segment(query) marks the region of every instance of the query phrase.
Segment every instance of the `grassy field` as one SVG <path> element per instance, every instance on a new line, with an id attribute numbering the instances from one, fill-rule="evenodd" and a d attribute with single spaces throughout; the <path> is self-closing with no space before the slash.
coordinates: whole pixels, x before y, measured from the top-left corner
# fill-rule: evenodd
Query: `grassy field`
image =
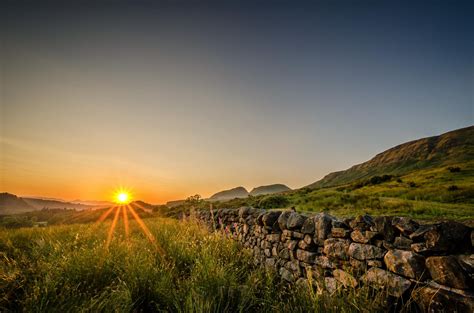
<path id="1" fill-rule="evenodd" d="M 106 248 L 110 223 L 65 225 L 38 228 L 0 229 L 0 311 L 55 312 L 95 312 L 99 311 L 132 312 L 246 312 L 250 311 L 271 312 L 303 312 L 312 311 L 357 312 L 378 311 L 373 301 L 374 294 L 366 289 L 350 292 L 343 295 L 318 295 L 311 290 L 303 288 L 289 288 L 278 280 L 273 272 L 254 267 L 251 256 L 241 249 L 231 240 L 216 233 L 211 233 L 194 220 L 182 221 L 163 218 L 150 218 L 145 220 L 152 237 L 146 236 L 135 222 L 131 222 L 129 238 L 125 236 L 123 223 L 119 219 L 111 245 Z"/>
<path id="2" fill-rule="evenodd" d="M 474 161 L 461 163 L 443 167 L 421 170 L 400 176 L 393 176 L 384 181 L 372 183 L 370 178 L 339 186 L 313 189 L 304 188 L 282 194 L 236 199 L 227 202 L 214 204 L 218 207 L 238 207 L 244 205 L 251 205 L 256 207 L 273 208 L 293 207 L 302 212 L 316 212 L 325 211 L 340 217 L 354 216 L 359 214 L 407 216 L 422 220 L 432 220 L 453 219 L 472 223 L 474 219 Z M 450 171 L 452 167 L 459 168 L 459 171 Z"/>

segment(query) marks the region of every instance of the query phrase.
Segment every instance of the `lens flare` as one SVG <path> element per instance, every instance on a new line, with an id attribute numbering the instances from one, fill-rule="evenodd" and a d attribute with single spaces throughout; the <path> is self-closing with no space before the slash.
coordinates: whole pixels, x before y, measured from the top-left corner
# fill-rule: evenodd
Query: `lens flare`
<path id="1" fill-rule="evenodd" d="M 114 195 L 114 202 L 115 202 L 120 205 L 125 205 L 130 203 L 132 198 L 131 194 L 128 190 L 122 189 L 118 190 L 117 190 Z"/>

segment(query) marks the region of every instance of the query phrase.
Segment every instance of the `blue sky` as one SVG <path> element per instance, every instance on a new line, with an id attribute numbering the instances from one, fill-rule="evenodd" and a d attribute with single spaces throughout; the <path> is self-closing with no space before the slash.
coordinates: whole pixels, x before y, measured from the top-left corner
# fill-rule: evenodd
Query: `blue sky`
<path id="1" fill-rule="evenodd" d="M 438 134 L 473 124 L 473 7 L 469 2 L 451 1 L 397 2 L 369 1 L 271 2 L 239 3 L 230 1 L 223 4 L 204 2 L 195 5 L 103 2 L 99 5 L 83 2 L 76 5 L 11 3 L 3 7 L 2 98 L 1 126 L 2 152 L 2 189 L 19 194 L 41 194 L 54 197 L 100 199 L 112 186 L 125 185 L 134 189 L 138 197 L 153 202 L 161 202 L 197 193 L 208 196 L 215 191 L 241 185 L 249 188 L 270 183 L 284 183 L 295 189 L 313 182 L 326 174 L 364 161 L 384 150 L 405 141 Z"/>

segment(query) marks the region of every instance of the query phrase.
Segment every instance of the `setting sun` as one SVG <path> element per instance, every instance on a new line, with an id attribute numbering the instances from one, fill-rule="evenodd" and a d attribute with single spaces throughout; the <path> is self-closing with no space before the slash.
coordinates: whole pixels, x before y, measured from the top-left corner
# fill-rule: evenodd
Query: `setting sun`
<path id="1" fill-rule="evenodd" d="M 131 200 L 131 196 L 129 192 L 124 190 L 120 190 L 115 193 L 114 201 L 119 204 L 128 204 Z"/>

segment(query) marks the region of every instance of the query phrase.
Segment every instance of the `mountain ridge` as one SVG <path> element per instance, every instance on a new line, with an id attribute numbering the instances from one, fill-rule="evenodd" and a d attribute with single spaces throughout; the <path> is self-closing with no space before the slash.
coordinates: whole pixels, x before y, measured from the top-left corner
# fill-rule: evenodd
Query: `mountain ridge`
<path id="1" fill-rule="evenodd" d="M 252 189 L 249 194 L 253 196 L 264 195 L 270 194 L 283 192 L 287 191 L 291 191 L 292 189 L 287 186 L 283 184 L 273 184 L 269 185 L 259 186 Z"/>
<path id="2" fill-rule="evenodd" d="M 305 187 L 310 188 L 319 188 L 336 186 L 377 175 L 391 174 L 395 175 L 408 173 L 413 170 L 457 163 L 474 159 L 474 125 L 444 133 L 440 135 L 422 138 L 406 142 L 395 146 L 375 155 L 374 157 L 367 161 L 353 166 L 345 170 L 329 173 L 320 180 Z"/>

